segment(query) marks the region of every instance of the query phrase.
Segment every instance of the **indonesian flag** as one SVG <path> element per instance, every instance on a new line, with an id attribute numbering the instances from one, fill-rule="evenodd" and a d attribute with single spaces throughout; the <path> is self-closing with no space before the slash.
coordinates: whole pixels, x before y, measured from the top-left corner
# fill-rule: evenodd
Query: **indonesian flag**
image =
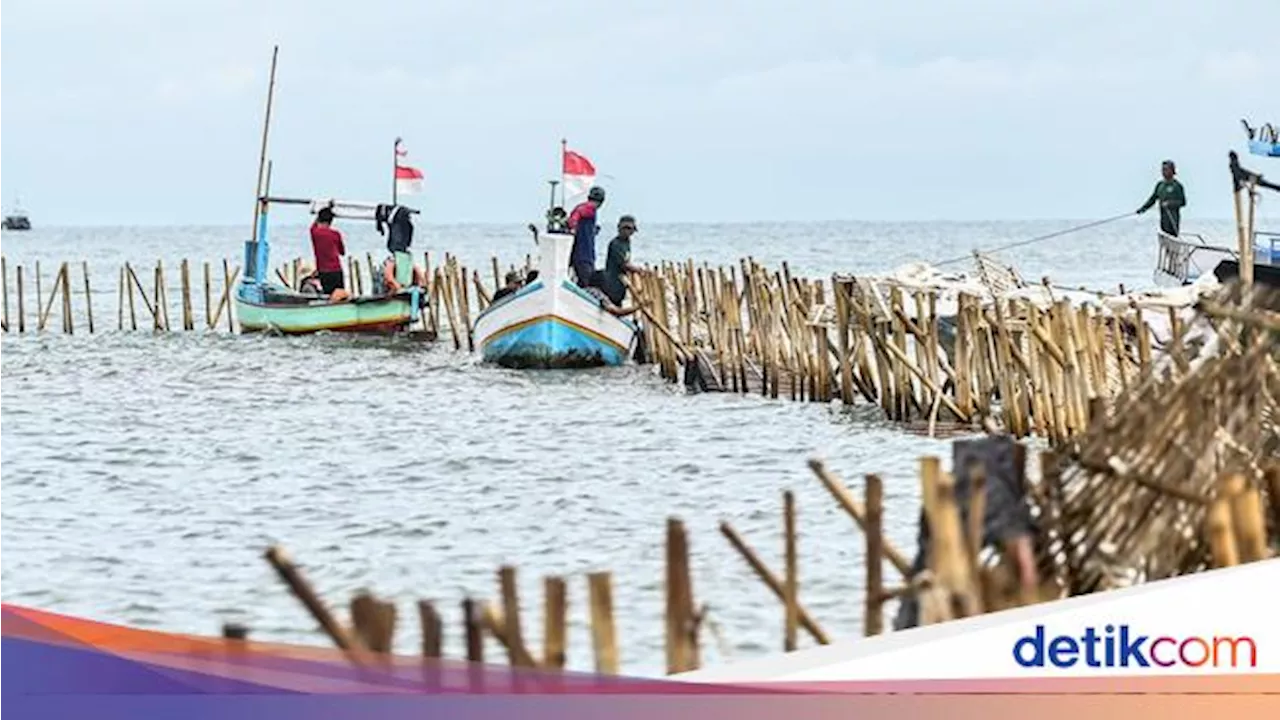
<path id="1" fill-rule="evenodd" d="M 563 147 L 563 163 L 564 205 L 566 210 L 570 210 L 587 199 L 587 195 L 595 180 L 596 171 L 593 165 L 585 156 Z"/>
<path id="2" fill-rule="evenodd" d="M 408 153 L 402 146 L 402 140 L 397 138 L 395 144 L 395 182 L 397 195 L 417 194 L 422 192 L 423 180 L 423 173 L 416 168 L 404 164 Z"/>

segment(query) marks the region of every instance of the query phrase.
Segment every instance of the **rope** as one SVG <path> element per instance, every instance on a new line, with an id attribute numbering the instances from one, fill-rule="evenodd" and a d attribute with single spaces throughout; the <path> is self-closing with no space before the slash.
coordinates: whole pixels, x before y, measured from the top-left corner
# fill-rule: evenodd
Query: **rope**
<path id="1" fill-rule="evenodd" d="M 1052 233 L 1013 243 L 981 252 L 988 253 L 996 253 L 1040 242 L 1064 235 L 1110 223 L 1125 218 L 1134 216 L 1133 212 L 1127 212 L 1120 215 L 1074 227 Z M 971 253 L 935 263 L 935 266 L 941 266 L 963 261 L 970 259 Z"/>

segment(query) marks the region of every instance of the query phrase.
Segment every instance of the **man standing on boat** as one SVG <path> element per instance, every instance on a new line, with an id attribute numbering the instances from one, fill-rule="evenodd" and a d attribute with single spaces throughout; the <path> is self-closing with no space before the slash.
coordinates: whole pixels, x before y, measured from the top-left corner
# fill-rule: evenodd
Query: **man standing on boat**
<path id="1" fill-rule="evenodd" d="M 344 277 L 342 265 L 342 256 L 346 253 L 341 233 L 331 226 L 334 219 L 334 213 L 332 207 L 327 206 L 320 209 L 310 229 L 310 236 L 315 256 L 317 272 L 325 295 L 332 295 L 336 289 L 344 289 Z"/>
<path id="2" fill-rule="evenodd" d="M 630 263 L 631 239 L 637 229 L 635 218 L 630 215 L 624 215 L 619 219 L 617 236 L 609 243 L 606 260 L 606 264 L 601 283 L 601 289 L 614 305 L 621 306 L 627 291 L 623 278 L 624 274 L 629 273 L 639 274 L 645 272 L 644 269 Z"/>
<path id="3" fill-rule="evenodd" d="M 1186 204 L 1185 193 L 1182 185 L 1175 177 L 1176 170 L 1173 160 L 1165 160 L 1162 164 L 1162 179 L 1158 181 L 1150 197 L 1135 213 L 1142 214 L 1158 203 L 1160 207 L 1160 228 L 1162 232 L 1173 237 L 1178 237 L 1180 228 L 1180 211 Z"/>
<path id="4" fill-rule="evenodd" d="M 578 285 L 584 288 L 598 285 L 599 281 L 595 267 L 596 254 L 595 249 L 595 240 L 598 233 L 597 211 L 605 199 L 605 190 L 597 185 L 590 189 L 587 201 L 580 204 L 571 211 L 568 221 L 568 226 L 574 237 L 570 259 L 570 265 L 576 277 Z"/>

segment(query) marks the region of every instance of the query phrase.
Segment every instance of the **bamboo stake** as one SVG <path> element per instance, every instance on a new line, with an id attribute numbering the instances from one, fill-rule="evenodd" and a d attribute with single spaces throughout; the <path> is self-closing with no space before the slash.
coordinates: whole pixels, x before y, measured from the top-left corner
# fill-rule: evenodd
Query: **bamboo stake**
<path id="1" fill-rule="evenodd" d="M 89 272 L 87 261 L 82 261 L 82 271 L 84 283 L 84 287 L 87 317 L 88 329 L 90 334 L 94 334 L 94 323 L 92 307 L 92 302 Z"/>
<path id="2" fill-rule="evenodd" d="M 483 624 L 480 611 L 477 602 L 471 598 L 465 598 L 462 602 L 467 660 L 468 664 L 468 684 L 471 692 L 482 692 L 485 686 L 484 661 L 484 645 Z"/>
<path id="3" fill-rule="evenodd" d="M 35 286 L 37 318 L 37 332 L 44 330 L 44 313 L 40 312 L 43 304 L 42 281 L 42 275 L 40 263 L 38 259 L 35 263 Z"/>
<path id="4" fill-rule="evenodd" d="M 784 651 L 791 652 L 797 649 L 798 633 L 798 572 L 795 507 L 794 494 L 787 490 L 784 494 L 784 538 L 785 560 L 785 628 Z"/>
<path id="5" fill-rule="evenodd" d="M 1243 474 L 1236 473 L 1227 477 L 1224 486 L 1225 494 L 1230 504 L 1233 528 L 1240 562 L 1245 563 L 1266 559 L 1270 555 L 1267 545 L 1267 537 L 1260 493 L 1249 486 Z"/>
<path id="6" fill-rule="evenodd" d="M 70 272 L 68 264 L 64 262 L 61 269 L 62 305 L 63 325 L 65 334 L 73 334 L 73 319 L 70 284 Z"/>
<path id="7" fill-rule="evenodd" d="M 124 299 L 125 287 L 127 280 L 124 268 L 125 267 L 121 266 L 118 275 L 118 290 L 117 305 L 118 331 L 123 331 L 124 327 Z"/>
<path id="8" fill-rule="evenodd" d="M 780 581 L 728 523 L 722 522 L 720 528 L 722 533 L 730 543 L 735 548 L 761 580 L 774 594 L 781 601 L 786 602 L 786 591 Z M 803 606 L 797 600 L 795 604 L 799 623 L 818 644 L 825 645 L 829 644 L 828 636 L 810 616 Z"/>
<path id="9" fill-rule="evenodd" d="M 60 272 L 55 276 L 54 283 L 47 301 L 42 297 L 42 283 L 39 268 L 39 262 L 37 261 L 36 289 L 37 299 L 37 311 L 38 315 L 37 320 L 37 331 L 42 332 L 45 328 L 47 321 L 52 309 L 53 303 L 57 297 L 61 277 Z"/>
<path id="10" fill-rule="evenodd" d="M 7 333 L 10 329 L 9 304 L 8 274 L 7 265 L 7 259 L 0 255 L 0 277 L 2 277 L 3 293 L 3 330 Z"/>
<path id="11" fill-rule="evenodd" d="M 1225 498 L 1219 498 L 1211 503 L 1206 520 L 1206 531 L 1212 555 L 1214 566 L 1219 568 L 1233 566 L 1239 564 L 1239 555 L 1233 530 L 1231 509 L 1229 500 Z"/>
<path id="12" fill-rule="evenodd" d="M 536 663 L 526 648 L 523 638 L 515 570 L 512 566 L 504 566 L 498 571 L 503 605 L 503 628 L 506 638 L 510 664 L 515 667 L 536 667 Z"/>
<path id="13" fill-rule="evenodd" d="M 426 658 L 437 659 L 442 657 L 443 635 L 443 623 L 440 615 L 430 600 L 420 600 L 417 604 L 422 634 L 422 655 Z"/>
<path id="14" fill-rule="evenodd" d="M 352 598 L 350 605 L 350 612 L 354 629 L 363 645 L 373 653 L 386 654 L 391 650 L 395 619 L 395 607 L 381 602 L 366 591 L 362 591 Z"/>
<path id="15" fill-rule="evenodd" d="M 188 260 L 184 258 L 181 263 L 180 268 L 180 274 L 183 328 L 184 331 L 190 331 L 194 330 L 194 320 L 193 305 L 191 297 L 191 289 L 189 265 Z M 294 265 L 296 270 L 296 260 Z"/>
<path id="16" fill-rule="evenodd" d="M 23 269 L 20 264 L 16 269 L 17 308 L 18 322 L 18 329 L 19 333 L 25 333 L 24 289 L 23 278 Z"/>
<path id="17" fill-rule="evenodd" d="M 567 586 L 564 580 L 558 577 L 549 577 L 544 580 L 545 607 L 544 612 L 544 644 L 542 666 L 553 669 L 563 669 L 566 662 L 566 649 Z"/>
<path id="18" fill-rule="evenodd" d="M 827 469 L 823 462 L 812 458 L 809 462 L 810 468 L 834 498 L 853 519 L 864 534 L 869 532 L 867 511 L 852 495 L 838 477 Z M 911 576 L 911 564 L 882 534 L 881 539 L 884 555 L 905 578 Z"/>
<path id="19" fill-rule="evenodd" d="M 611 576 L 607 571 L 588 574 L 591 624 L 593 647 L 595 655 L 595 670 L 597 674 L 614 675 L 618 673 L 619 667 L 613 611 Z"/>
<path id="20" fill-rule="evenodd" d="M 265 551 L 264 557 L 281 579 L 317 621 L 335 644 L 342 650 L 353 664 L 362 665 L 361 651 L 365 649 L 359 639 L 353 636 L 339 623 L 281 548 L 274 546 Z"/>
<path id="21" fill-rule="evenodd" d="M 885 597 L 882 561 L 885 554 L 883 534 L 883 485 L 879 476 L 869 473 L 866 477 L 865 494 L 866 520 L 866 580 L 864 622 L 864 635 L 869 637 L 883 633 L 883 606 Z"/>
<path id="22" fill-rule="evenodd" d="M 667 525 L 666 552 L 666 654 L 668 675 L 696 670 L 700 666 L 697 621 L 694 603 L 688 553 L 688 541 L 683 522 L 669 517 Z"/>

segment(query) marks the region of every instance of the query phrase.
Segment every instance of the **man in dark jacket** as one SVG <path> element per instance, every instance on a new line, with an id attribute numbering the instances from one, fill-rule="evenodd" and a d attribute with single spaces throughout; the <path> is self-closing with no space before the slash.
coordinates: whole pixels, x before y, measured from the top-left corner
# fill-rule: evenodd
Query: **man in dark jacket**
<path id="1" fill-rule="evenodd" d="M 605 294 L 614 305 L 621 306 L 625 298 L 627 288 L 622 279 L 628 273 L 634 274 L 643 273 L 643 268 L 630 264 L 631 240 L 637 229 L 636 221 L 632 215 L 623 215 L 618 222 L 618 235 L 609 243 L 605 269 L 602 276 L 600 285 Z"/>

